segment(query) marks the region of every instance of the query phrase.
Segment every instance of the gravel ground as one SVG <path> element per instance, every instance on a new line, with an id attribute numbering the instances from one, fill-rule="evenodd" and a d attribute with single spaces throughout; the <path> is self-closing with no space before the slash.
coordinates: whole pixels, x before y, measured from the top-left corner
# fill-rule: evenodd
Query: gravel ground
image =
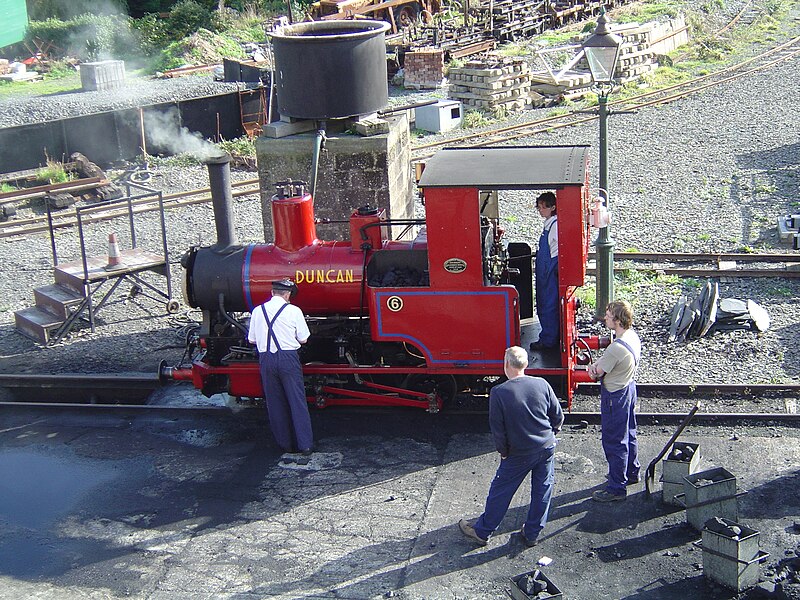
<path id="1" fill-rule="evenodd" d="M 609 124 L 609 182 L 614 220 L 612 230 L 618 252 L 628 249 L 656 252 L 732 252 L 750 248 L 766 251 L 791 251 L 776 235 L 776 217 L 797 212 L 800 195 L 800 97 L 798 93 L 798 58 L 764 72 L 756 73 L 669 105 L 611 117 Z M 799 381 L 800 281 L 792 279 L 736 280 L 720 284 L 720 296 L 753 300 L 765 307 L 773 324 L 768 332 L 733 331 L 686 343 L 667 343 L 667 321 L 671 308 L 682 294 L 694 297 L 698 292 L 697 282 L 656 280 L 634 282 L 630 278 L 617 281 L 617 295 L 632 300 L 645 351 L 638 380 L 647 383 L 783 383 Z M 0 371 L 153 371 L 161 358 L 172 364 L 182 356 L 182 326 L 196 314 L 163 315 L 163 304 L 142 297 L 113 299 L 97 332 L 79 331 L 61 345 L 44 349 L 14 332 L 13 311 L 33 305 L 33 288 L 52 283 L 49 238 L 45 236 L 0 241 L 4 269 L 0 276 L 0 286 L 4 292 L 0 310 Z M 0 102 L 0 122 L 13 125 L 26 115 L 73 114 L 110 108 L 109 102 L 136 102 L 130 99 L 102 99 L 102 107 L 92 101 L 99 93 Z M 174 285 L 179 289 L 181 252 L 190 244 L 207 243 L 213 236 L 211 206 L 196 206 L 167 214 Z M 535 242 L 542 227 L 530 196 L 504 195 L 503 208 L 509 238 Z M 518 144 L 590 144 L 592 171 L 598 163 L 596 123 L 514 142 Z M 203 167 L 161 168 L 152 184 L 167 192 L 201 185 L 208 177 Z M 247 242 L 263 240 L 258 197 L 237 199 L 235 208 L 240 241 Z M 147 103 L 167 99 L 185 85 L 201 95 L 222 86 L 198 77 L 158 82 L 159 98 L 147 94 Z M 108 230 L 117 229 L 126 247 L 125 223 L 92 226 L 88 232 L 89 246 L 104 254 Z M 75 232 L 58 234 L 59 257 L 78 257 Z M 144 214 L 136 220 L 147 242 L 157 244 L 154 216 Z M 765 400 L 753 409 L 783 410 L 782 400 Z M 574 409 L 594 409 L 594 399 L 577 397 Z M 589 308 L 580 318 L 583 330 L 594 329 Z M 668 408 L 656 400 L 643 400 L 645 411 Z M 790 35 L 800 33 L 800 15 L 796 14 Z M 255 173 L 235 172 L 236 179 L 254 178 Z M 517 118 L 532 119 L 537 111 L 528 111 Z M 720 409 L 737 400 L 719 400 Z M 421 96 L 406 94 L 406 100 L 415 101 Z"/>
<path id="2" fill-rule="evenodd" d="M 150 78 L 128 77 L 123 88 L 115 90 L 83 92 L 73 92 L 23 98 L 11 98 L 0 101 L 0 122 L 3 128 L 62 119 L 66 116 L 73 117 L 109 111 L 228 93 L 237 89 L 237 83 L 215 82 L 210 75 L 199 75 L 171 79 L 155 80 Z"/>

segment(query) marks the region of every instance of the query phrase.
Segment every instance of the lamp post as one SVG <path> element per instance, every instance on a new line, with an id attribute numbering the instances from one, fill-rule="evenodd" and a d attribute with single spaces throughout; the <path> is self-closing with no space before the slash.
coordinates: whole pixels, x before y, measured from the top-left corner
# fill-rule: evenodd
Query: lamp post
<path id="1" fill-rule="evenodd" d="M 608 98 L 613 86 L 613 77 L 616 67 L 623 38 L 610 32 L 604 7 L 600 13 L 594 33 L 584 41 L 582 48 L 588 62 L 593 82 L 597 85 L 599 91 L 598 98 L 599 104 L 598 109 L 600 129 L 599 148 L 600 165 L 599 184 L 600 190 L 604 197 L 607 209 L 609 207 L 607 149 L 607 134 Z M 595 244 L 597 258 L 596 281 L 596 309 L 595 316 L 599 321 L 604 318 L 606 306 L 613 299 L 614 293 L 613 266 L 613 251 L 614 243 L 610 235 L 610 225 L 600 228 Z"/>

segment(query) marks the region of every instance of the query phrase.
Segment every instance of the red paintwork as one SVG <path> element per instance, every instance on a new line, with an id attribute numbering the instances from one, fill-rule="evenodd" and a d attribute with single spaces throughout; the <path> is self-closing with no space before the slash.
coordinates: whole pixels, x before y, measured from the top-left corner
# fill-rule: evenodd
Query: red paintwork
<path id="1" fill-rule="evenodd" d="M 312 204 L 309 195 L 299 198 L 279 200 L 273 198 L 273 215 L 277 211 L 283 218 L 290 214 L 303 221 L 302 225 L 287 222 L 284 226 L 292 235 L 276 235 L 276 244 L 258 244 L 248 247 L 242 273 L 244 295 L 251 309 L 270 298 L 272 281 L 288 277 L 298 284 L 299 292 L 292 302 L 300 307 L 307 316 L 345 315 L 354 316 L 361 314 L 361 283 L 363 275 L 364 255 L 361 245 L 367 243 L 372 250 L 367 250 L 368 257 L 376 250 L 387 250 L 425 247 L 424 243 L 407 241 L 394 241 L 385 239 L 385 227 L 372 227 L 365 230 L 368 240 L 364 241 L 360 236 L 361 226 L 385 220 L 385 210 L 374 216 L 363 216 L 353 213 L 350 227 L 353 238 L 349 241 L 324 241 L 316 239 L 313 229 L 313 213 L 309 223 L 307 211 Z M 295 248 L 299 239 L 310 240 L 307 245 Z"/>

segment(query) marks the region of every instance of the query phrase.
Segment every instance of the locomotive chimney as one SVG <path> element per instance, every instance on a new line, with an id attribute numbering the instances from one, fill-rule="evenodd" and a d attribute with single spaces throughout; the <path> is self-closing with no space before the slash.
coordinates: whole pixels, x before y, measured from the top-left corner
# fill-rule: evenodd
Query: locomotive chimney
<path id="1" fill-rule="evenodd" d="M 237 243 L 233 222 L 232 203 L 232 190 L 230 180 L 230 169 L 229 165 L 231 158 L 229 154 L 225 153 L 220 155 L 209 157 L 206 161 L 208 171 L 217 238 L 217 243 L 211 247 L 215 252 L 224 253 L 231 251 Z"/>

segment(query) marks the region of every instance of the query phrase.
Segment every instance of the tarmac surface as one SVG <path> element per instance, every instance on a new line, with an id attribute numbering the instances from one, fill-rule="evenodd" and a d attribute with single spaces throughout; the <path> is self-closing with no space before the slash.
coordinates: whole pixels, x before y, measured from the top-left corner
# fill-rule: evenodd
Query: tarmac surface
<path id="1" fill-rule="evenodd" d="M 693 545 L 701 535 L 687 524 L 685 511 L 662 503 L 660 490 L 647 499 L 642 485 L 631 488 L 626 502 L 603 505 L 591 501 L 591 492 L 602 487 L 606 472 L 598 426 L 565 426 L 557 451 L 556 487 L 549 522 L 537 546 L 526 548 L 517 533 L 526 516 L 528 486 L 523 484 L 499 530 L 486 547 L 477 547 L 459 532 L 457 520 L 479 515 L 499 458 L 493 449 L 486 415 L 436 415 L 400 410 L 347 412 L 331 409 L 312 413 L 319 449 L 307 465 L 282 462 L 261 410 L 151 413 L 0 408 L 0 599 L 190 598 L 195 599 L 318 598 L 509 599 L 510 579 L 552 559 L 542 570 L 568 599 L 696 599 L 737 597 L 703 576 L 703 551 Z M 679 439 L 700 444 L 703 469 L 721 465 L 738 478 L 738 521 L 760 532 L 759 545 L 769 556 L 760 568 L 762 580 L 782 583 L 785 597 L 796 597 L 795 573 L 800 547 L 800 429 L 775 427 L 719 428 L 690 426 Z M 674 427 L 640 427 L 642 470 L 669 439 Z"/>

